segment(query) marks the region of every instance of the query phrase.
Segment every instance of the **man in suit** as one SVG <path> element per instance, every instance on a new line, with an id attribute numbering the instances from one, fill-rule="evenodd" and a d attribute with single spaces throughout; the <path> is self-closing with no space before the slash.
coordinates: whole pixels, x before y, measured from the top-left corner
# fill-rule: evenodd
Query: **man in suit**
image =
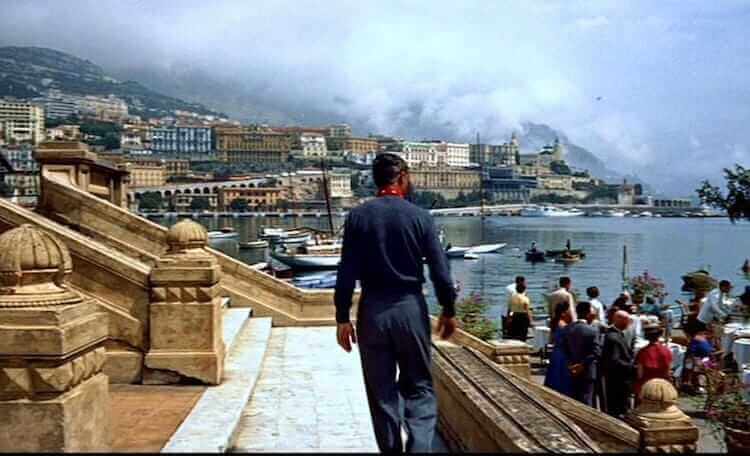
<path id="1" fill-rule="evenodd" d="M 595 316 L 590 303 L 586 301 L 582 301 L 576 306 L 577 320 L 571 324 L 563 344 L 563 349 L 567 357 L 572 379 L 573 398 L 593 407 L 594 387 L 597 377 L 597 366 L 601 351 L 600 333 L 598 329 L 590 324 Z"/>
<path id="2" fill-rule="evenodd" d="M 352 210 L 346 220 L 341 261 L 339 265 L 334 299 L 336 310 L 338 344 L 349 353 L 353 343 L 358 343 L 367 395 L 377 443 L 382 452 L 403 452 L 401 428 L 402 421 L 407 433 L 406 452 L 430 452 L 437 419 L 437 407 L 431 373 L 431 328 L 427 306 L 422 290 L 425 258 L 442 312 L 438 324 L 438 331 L 443 338 L 449 338 L 456 328 L 454 305 L 456 294 L 445 254 L 439 241 L 432 217 L 428 212 L 405 200 L 411 189 L 407 164 L 402 158 L 394 154 L 381 154 L 373 161 L 373 177 L 378 189 L 377 197 Z M 350 320 L 353 292 L 358 279 L 362 289 L 358 308 L 356 332 Z M 400 397 L 404 400 L 404 417 L 400 413 Z"/>
<path id="3" fill-rule="evenodd" d="M 614 417 L 620 417 L 625 414 L 628 408 L 629 399 L 635 374 L 634 357 L 633 351 L 624 333 L 630 325 L 630 316 L 625 310 L 619 310 L 613 314 L 613 325 L 606 331 L 602 353 L 601 366 L 607 405 L 607 413 Z"/>

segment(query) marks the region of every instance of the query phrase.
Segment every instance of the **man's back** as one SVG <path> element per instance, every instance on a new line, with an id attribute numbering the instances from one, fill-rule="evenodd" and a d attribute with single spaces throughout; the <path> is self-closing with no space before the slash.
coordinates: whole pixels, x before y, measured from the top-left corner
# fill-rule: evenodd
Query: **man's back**
<path id="1" fill-rule="evenodd" d="M 446 256 L 438 239 L 431 214 L 397 196 L 382 196 L 374 199 L 352 210 L 346 221 L 342 259 L 338 273 L 335 299 L 338 312 L 347 311 L 356 280 L 360 280 L 365 301 L 369 295 L 377 295 L 380 300 L 391 296 L 397 299 L 400 293 L 420 291 L 424 280 L 424 257 L 430 268 L 430 274 L 439 302 L 451 312 L 455 294 Z"/>
<path id="2" fill-rule="evenodd" d="M 595 328 L 581 321 L 575 321 L 569 328 L 565 341 L 566 353 L 571 363 L 583 363 L 591 367 L 597 360 L 600 354 L 599 331 Z M 589 369 L 590 379 L 595 378 L 595 369 Z"/>
<path id="3" fill-rule="evenodd" d="M 565 302 L 569 303 L 571 315 L 574 320 L 577 318 L 576 313 L 574 300 L 571 293 L 564 288 L 561 287 L 556 290 L 548 295 L 548 303 L 549 307 L 548 311 L 549 315 L 553 315 L 557 304 Z"/>

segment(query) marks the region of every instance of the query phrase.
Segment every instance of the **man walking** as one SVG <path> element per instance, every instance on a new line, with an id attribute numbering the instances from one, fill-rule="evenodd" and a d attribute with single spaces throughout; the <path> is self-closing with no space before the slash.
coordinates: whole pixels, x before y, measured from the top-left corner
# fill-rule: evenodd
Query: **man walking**
<path id="1" fill-rule="evenodd" d="M 445 254 L 440 244 L 431 214 L 405 200 L 411 189 L 407 164 L 400 156 L 385 153 L 377 156 L 373 163 L 373 178 L 378 188 L 378 197 L 352 210 L 346 220 L 341 261 L 338 272 L 335 296 L 338 344 L 349 353 L 352 343 L 358 343 L 368 400 L 377 442 L 381 452 L 402 452 L 400 397 L 405 401 L 403 423 L 408 436 L 406 452 L 430 452 L 437 419 L 437 407 L 431 374 L 431 329 L 427 306 L 422 291 L 424 258 L 428 264 L 437 299 L 442 308 L 437 330 L 443 338 L 449 338 L 456 328 L 454 305 L 456 294 Z M 356 332 L 350 321 L 350 311 L 355 284 L 359 279 L 362 290 L 358 309 Z"/>
<path id="2" fill-rule="evenodd" d="M 634 354 L 624 334 L 630 324 L 630 315 L 622 309 L 613 314 L 613 325 L 607 331 L 604 342 L 601 363 L 607 407 L 607 413 L 614 417 L 621 417 L 627 412 L 632 383 L 635 377 Z"/>
<path id="3" fill-rule="evenodd" d="M 594 407 L 594 385 L 597 378 L 597 365 L 601 352 L 600 331 L 591 325 L 595 315 L 589 302 L 583 301 L 578 303 L 576 311 L 579 318 L 569 327 L 567 336 L 564 340 L 563 348 L 568 360 L 568 366 L 572 379 L 573 398 L 590 406 Z"/>

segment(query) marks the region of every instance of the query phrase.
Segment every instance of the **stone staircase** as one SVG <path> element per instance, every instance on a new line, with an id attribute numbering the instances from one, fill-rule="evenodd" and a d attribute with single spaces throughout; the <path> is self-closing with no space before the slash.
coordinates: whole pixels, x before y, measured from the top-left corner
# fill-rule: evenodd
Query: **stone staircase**
<path id="1" fill-rule="evenodd" d="M 223 382 L 219 385 L 208 387 L 196 405 L 161 451 L 167 453 L 226 452 L 238 427 L 242 411 L 250 400 L 261 373 L 271 334 L 271 318 L 249 318 L 252 310 L 225 308 L 223 317 L 224 331 L 223 337 L 227 350 Z"/>

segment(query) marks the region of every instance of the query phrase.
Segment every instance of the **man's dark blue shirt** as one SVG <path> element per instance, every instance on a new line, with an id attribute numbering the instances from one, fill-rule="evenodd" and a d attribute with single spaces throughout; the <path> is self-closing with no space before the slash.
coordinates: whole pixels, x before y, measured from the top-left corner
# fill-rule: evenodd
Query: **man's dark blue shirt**
<path id="1" fill-rule="evenodd" d="M 438 303 L 442 306 L 444 315 L 451 317 L 455 314 L 454 306 L 456 295 L 446 256 L 438 237 L 432 216 L 426 211 L 397 196 L 381 196 L 361 205 L 350 212 L 346 220 L 341 261 L 339 265 L 334 299 L 336 308 L 336 319 L 338 323 L 349 322 L 352 299 L 356 281 L 360 281 L 363 295 L 421 291 L 424 281 L 424 262 L 428 264 Z"/>

